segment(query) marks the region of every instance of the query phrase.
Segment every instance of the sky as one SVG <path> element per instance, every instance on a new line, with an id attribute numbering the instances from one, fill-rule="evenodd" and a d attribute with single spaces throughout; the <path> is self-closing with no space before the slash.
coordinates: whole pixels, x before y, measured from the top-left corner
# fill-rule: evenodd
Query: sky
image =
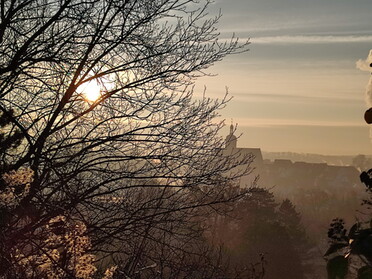
<path id="1" fill-rule="evenodd" d="M 372 46 L 372 0 L 216 0 L 209 9 L 212 16 L 221 9 L 223 15 L 218 25 L 222 40 L 230 38 L 233 33 L 243 41 L 249 39 L 250 43 L 248 52 L 227 57 L 210 68 L 209 72 L 217 76 L 201 78 L 197 81 L 196 90 L 207 87 L 207 96 L 221 98 L 227 89 L 233 98 L 228 105 L 221 113 L 229 127 L 231 120 L 238 125 L 236 134 L 241 135 L 238 141 L 238 147 L 258 147 L 265 151 L 311 153 L 331 155 L 345 155 L 372 154 L 372 145 L 370 137 L 370 128 L 363 119 L 364 112 L 368 107 L 365 101 L 365 92 L 370 76 L 370 72 L 358 70 L 355 62 L 366 59 Z M 228 126 L 221 133 L 228 134 Z"/>

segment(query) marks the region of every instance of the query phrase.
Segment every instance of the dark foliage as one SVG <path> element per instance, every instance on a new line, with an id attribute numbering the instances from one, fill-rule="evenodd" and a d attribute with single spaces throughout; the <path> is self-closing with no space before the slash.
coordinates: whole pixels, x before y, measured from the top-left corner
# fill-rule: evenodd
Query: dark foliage
<path id="1" fill-rule="evenodd" d="M 356 222 L 348 231 L 345 227 L 345 222 L 341 219 L 338 218 L 333 220 L 328 231 L 330 246 L 325 255 L 328 262 L 327 267 L 328 275 L 330 279 L 337 278 L 344 278 L 350 270 L 349 269 L 349 260 L 350 258 L 358 260 L 357 278 L 370 278 L 372 265 L 372 219 L 362 222 Z M 361 181 L 365 184 L 366 190 L 370 194 L 372 193 L 371 182 L 372 168 L 366 172 L 362 172 L 360 176 Z M 371 204 L 370 200 L 365 200 L 364 204 L 370 205 Z"/>
<path id="2" fill-rule="evenodd" d="M 287 199 L 280 203 L 276 202 L 273 194 L 265 189 L 259 188 L 255 188 L 236 204 L 230 214 L 224 218 L 219 218 L 216 224 L 215 239 L 222 243 L 227 251 L 231 256 L 231 260 L 238 265 L 243 266 L 248 263 L 256 261 L 260 256 L 260 252 L 264 257 L 266 262 L 265 269 L 265 278 L 294 278 L 292 279 L 304 278 L 305 274 L 309 270 L 305 263 L 308 256 L 307 252 L 311 248 L 304 229 L 302 225 L 300 215 L 295 209 L 292 203 Z"/>

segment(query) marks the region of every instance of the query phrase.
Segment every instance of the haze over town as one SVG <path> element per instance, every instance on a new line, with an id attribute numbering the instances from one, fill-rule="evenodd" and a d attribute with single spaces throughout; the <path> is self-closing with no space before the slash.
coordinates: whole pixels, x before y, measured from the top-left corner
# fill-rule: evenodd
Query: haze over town
<path id="1" fill-rule="evenodd" d="M 242 40 L 249 39 L 251 43 L 248 52 L 228 57 L 207 70 L 218 76 L 199 79 L 196 89 L 200 91 L 206 86 L 208 96 L 222 97 L 227 88 L 233 99 L 222 113 L 222 118 L 227 119 L 226 124 L 230 125 L 231 119 L 238 124 L 238 134 L 243 133 L 239 143 L 245 147 L 259 147 L 266 151 L 288 151 L 292 152 L 340 155 L 372 154 L 369 136 L 369 128 L 362 118 L 367 106 L 365 100 L 365 90 L 370 74 L 356 68 L 356 61 L 365 60 L 372 46 L 372 14 L 372 2 L 363 0 L 350 1 L 342 0 L 321 1 L 289 0 L 256 0 L 250 1 L 234 0 L 233 3 L 225 1 L 215 1 L 213 7 L 216 14 L 220 8 L 223 14 L 219 26 L 222 36 L 228 38 L 232 31 Z M 227 127 L 224 131 L 228 133 Z"/>

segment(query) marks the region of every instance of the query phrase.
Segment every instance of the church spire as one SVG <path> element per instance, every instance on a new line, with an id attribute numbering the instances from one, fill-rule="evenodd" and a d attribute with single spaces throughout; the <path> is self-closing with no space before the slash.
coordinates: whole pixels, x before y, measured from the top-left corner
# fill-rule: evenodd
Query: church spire
<path id="1" fill-rule="evenodd" d="M 230 131 L 230 135 L 233 135 L 234 129 L 233 123 L 233 119 L 231 119 Z"/>
<path id="2" fill-rule="evenodd" d="M 225 148 L 228 149 L 232 149 L 237 147 L 237 138 L 234 134 L 234 128 L 233 121 L 231 118 L 230 133 L 226 138 L 225 141 Z"/>

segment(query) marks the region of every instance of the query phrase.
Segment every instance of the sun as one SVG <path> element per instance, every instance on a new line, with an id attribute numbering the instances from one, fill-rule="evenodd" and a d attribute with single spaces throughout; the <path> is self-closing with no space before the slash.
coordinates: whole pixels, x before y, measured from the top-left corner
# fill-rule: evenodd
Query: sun
<path id="1" fill-rule="evenodd" d="M 92 80 L 80 86 L 79 87 L 77 91 L 80 93 L 84 94 L 85 98 L 89 101 L 94 102 L 101 96 L 101 88 L 99 84 L 96 81 Z"/>

